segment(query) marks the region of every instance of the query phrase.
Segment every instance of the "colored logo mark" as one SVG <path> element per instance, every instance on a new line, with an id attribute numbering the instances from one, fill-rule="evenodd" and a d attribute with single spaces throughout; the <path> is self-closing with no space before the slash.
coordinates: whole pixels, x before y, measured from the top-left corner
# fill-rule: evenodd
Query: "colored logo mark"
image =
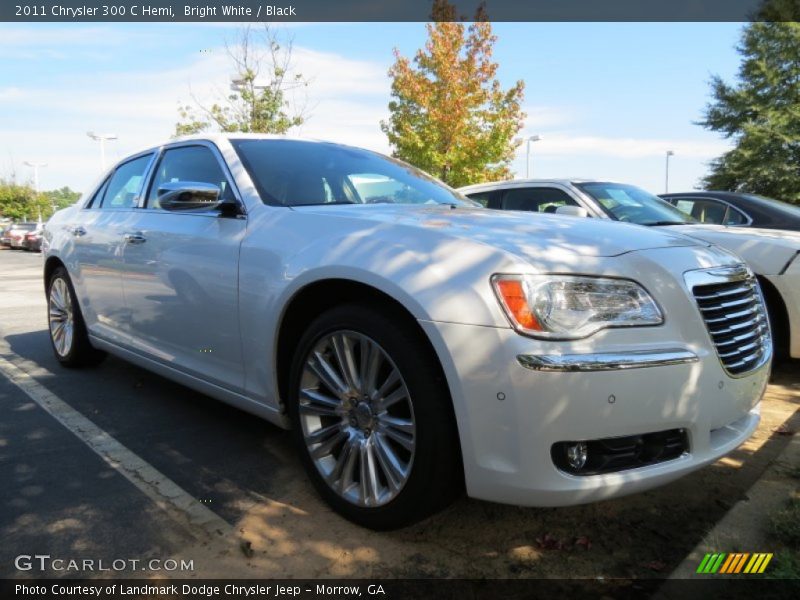
<path id="1" fill-rule="evenodd" d="M 773 557 L 773 553 L 707 553 L 698 567 L 695 573 L 710 574 L 751 574 L 764 573 L 767 566 Z"/>

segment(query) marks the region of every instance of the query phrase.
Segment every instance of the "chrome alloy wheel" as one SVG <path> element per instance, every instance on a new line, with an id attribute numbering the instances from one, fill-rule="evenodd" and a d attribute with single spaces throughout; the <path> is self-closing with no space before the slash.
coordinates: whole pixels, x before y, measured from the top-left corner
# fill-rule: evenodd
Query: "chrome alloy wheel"
<path id="1" fill-rule="evenodd" d="M 48 314 L 50 334 L 56 351 L 61 358 L 67 356 L 72 349 L 74 336 L 74 314 L 71 296 L 66 281 L 60 277 L 56 277 L 50 287 L 48 306 Z"/>
<path id="2" fill-rule="evenodd" d="M 347 501 L 362 507 L 374 507 L 389 503 L 400 492 L 410 476 L 416 442 L 416 425 L 409 391 L 397 367 L 383 348 L 370 338 L 354 331 L 342 330 L 327 335 L 319 340 L 305 359 L 299 394 L 299 414 L 303 437 L 311 459 L 330 488 Z"/>

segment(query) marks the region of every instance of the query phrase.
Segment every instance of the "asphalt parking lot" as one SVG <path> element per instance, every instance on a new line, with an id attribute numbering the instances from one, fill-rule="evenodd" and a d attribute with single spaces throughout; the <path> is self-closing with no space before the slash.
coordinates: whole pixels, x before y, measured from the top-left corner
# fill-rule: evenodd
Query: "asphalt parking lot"
<path id="1" fill-rule="evenodd" d="M 256 418 L 111 357 L 94 370 L 63 370 L 53 358 L 46 329 L 40 254 L 0 250 L 0 510 L 0 577 L 42 575 L 14 567 L 17 555 L 48 554 L 55 558 L 103 560 L 106 566 L 118 559 L 182 559 L 193 562 L 193 570 L 156 573 L 184 577 L 595 577 L 628 579 L 665 577 L 756 480 L 787 443 L 785 432 L 797 429 L 800 400 L 800 366 L 796 361 L 777 368 L 763 406 L 763 421 L 755 436 L 739 450 L 712 466 L 661 489 L 617 500 L 563 509 L 526 509 L 463 499 L 443 513 L 413 527 L 391 533 L 373 533 L 343 521 L 318 500 L 293 453 L 289 434 Z M 123 568 L 126 575 L 150 576 L 155 573 L 139 564 Z M 48 570 L 44 574 L 55 576 L 90 576 L 94 573 Z"/>

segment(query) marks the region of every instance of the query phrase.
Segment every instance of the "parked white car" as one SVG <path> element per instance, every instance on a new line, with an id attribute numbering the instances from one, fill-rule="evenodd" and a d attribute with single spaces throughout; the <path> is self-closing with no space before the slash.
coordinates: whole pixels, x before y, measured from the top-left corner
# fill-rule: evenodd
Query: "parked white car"
<path id="1" fill-rule="evenodd" d="M 776 354 L 782 357 L 800 358 L 800 233 L 786 230 L 733 227 L 699 223 L 667 202 L 637 187 L 621 183 L 573 179 L 541 180 L 518 180 L 468 186 L 459 191 L 490 208 L 543 212 L 555 212 L 577 216 L 589 216 L 669 229 L 723 247 L 742 257 L 758 277 L 766 300 L 773 332 Z"/>
<path id="2" fill-rule="evenodd" d="M 181 139 L 134 155 L 118 163 L 77 205 L 55 213 L 46 226 L 44 249 L 50 332 L 55 355 L 66 367 L 98 362 L 106 351 L 292 430 L 301 459 L 319 493 L 342 515 L 370 528 L 391 528 L 418 520 L 450 502 L 463 486 L 472 497 L 522 505 L 569 505 L 614 497 L 664 484 L 725 455 L 749 437 L 759 422 L 759 404 L 770 369 L 771 346 L 758 283 L 735 255 L 684 236 L 607 222 L 499 213 L 469 206 L 458 193 L 404 163 L 367 151 L 335 144 L 258 136 L 233 135 Z M 729 297 L 740 299 L 753 318 L 731 339 L 725 307 Z"/>

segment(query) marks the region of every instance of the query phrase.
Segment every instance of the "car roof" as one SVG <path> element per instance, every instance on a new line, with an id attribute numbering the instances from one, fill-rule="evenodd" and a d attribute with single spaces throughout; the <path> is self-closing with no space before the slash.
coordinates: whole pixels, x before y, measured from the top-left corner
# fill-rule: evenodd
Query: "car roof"
<path id="1" fill-rule="evenodd" d="M 537 178 L 515 179 L 475 184 L 458 188 L 459 191 L 464 192 L 478 191 L 485 190 L 504 189 L 508 187 L 520 187 L 529 184 L 555 184 L 566 185 L 582 183 L 589 183 L 600 182 L 601 180 L 585 178 L 574 177 L 570 178 Z M 611 183 L 607 181 L 602 181 L 605 183 Z"/>
<path id="2" fill-rule="evenodd" d="M 146 146 L 128 154 L 114 164 L 112 169 L 121 163 L 143 154 L 154 152 L 166 146 L 193 141 L 199 141 L 210 142 L 218 146 L 228 143 L 232 140 L 246 139 L 257 140 L 282 140 L 333 145 L 345 148 L 353 148 L 370 151 L 366 149 L 321 139 L 307 138 L 294 135 L 251 133 L 243 133 L 200 133 L 174 137 L 159 144 Z"/>
<path id="3" fill-rule="evenodd" d="M 712 190 L 694 190 L 696 191 L 684 192 L 677 192 L 658 194 L 662 197 L 694 197 L 703 196 L 715 198 L 726 198 L 732 196 L 740 196 L 743 194 L 739 193 L 726 191 Z"/>

